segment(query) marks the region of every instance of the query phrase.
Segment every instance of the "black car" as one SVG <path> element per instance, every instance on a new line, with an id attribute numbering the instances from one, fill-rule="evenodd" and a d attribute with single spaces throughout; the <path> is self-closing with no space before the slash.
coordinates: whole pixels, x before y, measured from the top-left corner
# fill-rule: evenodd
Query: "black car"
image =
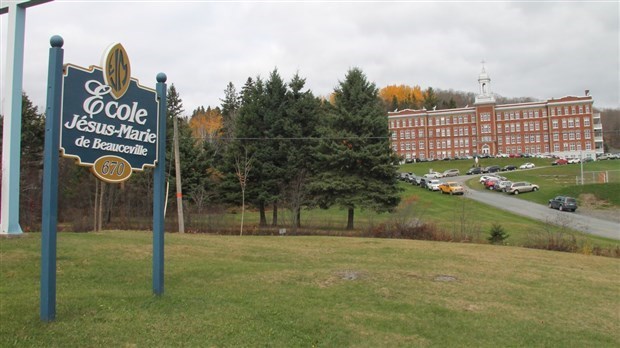
<path id="1" fill-rule="evenodd" d="M 418 183 L 419 181 L 419 186 L 422 188 L 428 188 L 426 187 L 427 181 L 427 179 L 423 177 L 419 177 Z"/>
<path id="2" fill-rule="evenodd" d="M 418 176 L 414 174 L 409 177 L 409 181 L 407 181 L 413 185 L 419 185 L 420 176 L 419 178 Z"/>
<path id="3" fill-rule="evenodd" d="M 471 167 L 466 173 L 466 175 L 480 174 L 482 173 L 482 169 L 479 167 Z"/>
<path id="4" fill-rule="evenodd" d="M 502 169 L 500 167 L 496 165 L 492 165 L 492 166 L 485 167 L 482 172 L 485 173 L 493 173 L 498 172 Z"/>
<path id="5" fill-rule="evenodd" d="M 561 211 L 572 211 L 574 212 L 577 208 L 577 202 L 575 198 L 567 196 L 556 196 L 556 197 L 550 200 L 549 199 L 548 207 L 553 209 L 557 209 Z"/>
<path id="6" fill-rule="evenodd" d="M 518 168 L 514 165 L 508 165 L 504 166 L 501 170 L 502 171 L 512 171 L 517 169 Z"/>

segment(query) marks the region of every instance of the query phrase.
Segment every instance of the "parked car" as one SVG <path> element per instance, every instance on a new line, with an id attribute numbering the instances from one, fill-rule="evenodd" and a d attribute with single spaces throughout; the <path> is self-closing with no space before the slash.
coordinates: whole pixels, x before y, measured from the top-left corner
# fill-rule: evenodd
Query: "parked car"
<path id="1" fill-rule="evenodd" d="M 429 181 L 426 186 L 427 186 L 428 190 L 433 191 L 438 191 L 440 190 L 439 185 L 442 183 L 437 179 L 433 179 Z"/>
<path id="2" fill-rule="evenodd" d="M 519 165 L 519 169 L 530 169 L 535 167 L 536 166 L 532 163 L 528 162 L 526 163 L 525 163 L 520 166 Z"/>
<path id="3" fill-rule="evenodd" d="M 419 180 L 418 180 L 420 188 L 427 188 L 427 184 L 428 180 L 431 180 L 424 177 L 419 177 Z"/>
<path id="4" fill-rule="evenodd" d="M 549 199 L 548 207 L 553 209 L 557 209 L 561 211 L 572 211 L 574 212 L 577 208 L 577 202 L 575 198 L 567 196 L 556 196 L 556 197 L 550 200 Z"/>
<path id="5" fill-rule="evenodd" d="M 500 180 L 506 180 L 506 178 L 502 176 L 496 174 L 490 173 L 492 174 L 485 174 L 481 176 L 480 175 L 479 181 L 480 183 L 484 183 L 485 182 L 490 178 Z"/>
<path id="6" fill-rule="evenodd" d="M 499 166 L 495 165 L 490 165 L 492 166 L 488 166 L 483 169 L 483 173 L 493 173 L 498 172 L 502 169 Z"/>
<path id="7" fill-rule="evenodd" d="M 568 164 L 575 164 L 580 163 L 580 159 L 578 158 L 571 158 L 569 159 L 568 160 Z"/>
<path id="8" fill-rule="evenodd" d="M 407 182 L 416 185 L 416 183 L 418 176 L 414 173 L 409 173 L 408 177 L 404 180 Z"/>
<path id="9" fill-rule="evenodd" d="M 463 195 L 464 193 L 464 188 L 459 184 L 455 182 L 447 182 L 439 185 L 439 188 L 442 194 L 447 193 L 451 195 L 459 195 L 457 194 Z"/>
<path id="10" fill-rule="evenodd" d="M 460 175 L 460 171 L 457 169 L 449 169 L 443 172 L 443 174 L 444 177 L 449 177 L 458 176 Z"/>
<path id="11" fill-rule="evenodd" d="M 518 168 L 514 165 L 508 165 L 504 166 L 501 170 L 502 171 L 512 171 L 517 169 Z"/>
<path id="12" fill-rule="evenodd" d="M 466 175 L 480 174 L 482 173 L 482 169 L 479 167 L 471 167 L 466 173 Z"/>
<path id="13" fill-rule="evenodd" d="M 398 180 L 405 181 L 409 175 L 409 173 L 400 173 L 398 178 L 400 179 Z"/>
<path id="14" fill-rule="evenodd" d="M 514 182 L 506 189 L 506 193 L 517 195 L 524 192 L 536 191 L 539 190 L 539 186 L 528 182 Z"/>
<path id="15" fill-rule="evenodd" d="M 568 161 L 565 159 L 558 159 L 556 160 L 550 164 L 554 165 L 563 165 L 568 164 Z"/>
<path id="16" fill-rule="evenodd" d="M 505 192 L 508 186 L 512 185 L 512 181 L 502 180 L 495 183 L 494 190 L 499 191 Z"/>
<path id="17" fill-rule="evenodd" d="M 499 178 L 493 177 L 489 177 L 484 183 L 485 188 L 490 190 L 494 190 L 495 184 L 501 181 Z"/>
<path id="18" fill-rule="evenodd" d="M 487 174 L 481 176 L 479 177 L 479 181 L 481 184 L 485 184 L 483 183 L 490 177 L 492 176 L 490 175 L 485 175 Z"/>
<path id="19" fill-rule="evenodd" d="M 443 174 L 438 172 L 430 172 L 426 174 L 424 174 L 424 176 L 425 178 L 430 180 L 431 179 L 435 179 L 442 178 L 443 176 Z"/>

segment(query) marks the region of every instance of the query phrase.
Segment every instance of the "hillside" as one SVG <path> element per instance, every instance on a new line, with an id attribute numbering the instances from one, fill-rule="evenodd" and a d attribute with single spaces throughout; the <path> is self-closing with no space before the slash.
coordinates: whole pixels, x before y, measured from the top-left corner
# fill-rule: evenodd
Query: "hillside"
<path id="1" fill-rule="evenodd" d="M 24 238 L 0 239 L 0 317 L 5 319 L 0 329 L 0 347 L 88 347 L 253 346 L 298 347 L 463 346 L 468 347 L 545 346 L 616 347 L 620 344 L 618 315 L 619 301 L 618 291 L 620 259 L 488 245 L 360 238 L 316 237 L 253 237 L 166 234 L 165 294 L 158 298 L 151 294 L 151 233 L 110 231 L 102 233 L 60 233 L 58 243 L 58 283 L 57 320 L 49 325 L 38 322 L 40 234 L 29 234 Z"/>

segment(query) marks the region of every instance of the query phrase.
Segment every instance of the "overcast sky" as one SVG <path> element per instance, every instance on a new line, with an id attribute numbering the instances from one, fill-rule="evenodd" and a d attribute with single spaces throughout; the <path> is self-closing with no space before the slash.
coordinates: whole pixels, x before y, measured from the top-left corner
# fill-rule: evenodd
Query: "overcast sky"
<path id="1" fill-rule="evenodd" d="M 42 112 L 45 107 L 49 38 L 56 34 L 64 37 L 64 62 L 81 66 L 100 65 L 102 53 L 109 44 L 119 42 L 125 47 L 131 62 L 132 75 L 144 85 L 154 88 L 156 74 L 164 71 L 181 96 L 186 115 L 199 106 L 220 106 L 227 83 L 232 82 L 239 91 L 249 76 L 267 78 L 276 67 L 285 82 L 298 72 L 315 95 L 329 95 L 351 67 L 358 67 L 380 88 L 392 84 L 402 84 L 478 93 L 477 78 L 484 60 L 494 93 L 507 97 L 531 97 L 542 99 L 572 95 L 583 95 L 588 88 L 598 108 L 620 108 L 619 1 L 579 2 L 551 2 L 531 1 L 509 2 L 485 1 L 470 2 L 462 1 L 447 2 L 263 1 L 214 2 L 198 1 L 56 1 L 29 8 L 26 12 L 26 34 L 23 89 Z M 0 15 L 2 76 L 5 70 L 8 15 Z M 2 93 L 2 111 L 6 101 Z"/>

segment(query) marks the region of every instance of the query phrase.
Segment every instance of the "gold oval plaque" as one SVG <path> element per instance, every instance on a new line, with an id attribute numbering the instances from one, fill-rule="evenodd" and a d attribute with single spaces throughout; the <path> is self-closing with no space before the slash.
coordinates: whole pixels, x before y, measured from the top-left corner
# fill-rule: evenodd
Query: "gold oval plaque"
<path id="1" fill-rule="evenodd" d="M 92 171 L 96 177 L 103 181 L 111 183 L 117 183 L 122 182 L 128 179 L 132 173 L 132 169 L 130 163 L 121 157 L 110 155 L 100 157 L 96 160 L 91 168 Z"/>
<path id="2" fill-rule="evenodd" d="M 104 59 L 104 67 L 103 65 L 105 83 L 112 88 L 110 94 L 116 99 L 122 98 L 129 86 L 131 78 L 131 67 L 127 53 L 124 48 L 120 43 L 116 43 L 107 50 Z"/>

